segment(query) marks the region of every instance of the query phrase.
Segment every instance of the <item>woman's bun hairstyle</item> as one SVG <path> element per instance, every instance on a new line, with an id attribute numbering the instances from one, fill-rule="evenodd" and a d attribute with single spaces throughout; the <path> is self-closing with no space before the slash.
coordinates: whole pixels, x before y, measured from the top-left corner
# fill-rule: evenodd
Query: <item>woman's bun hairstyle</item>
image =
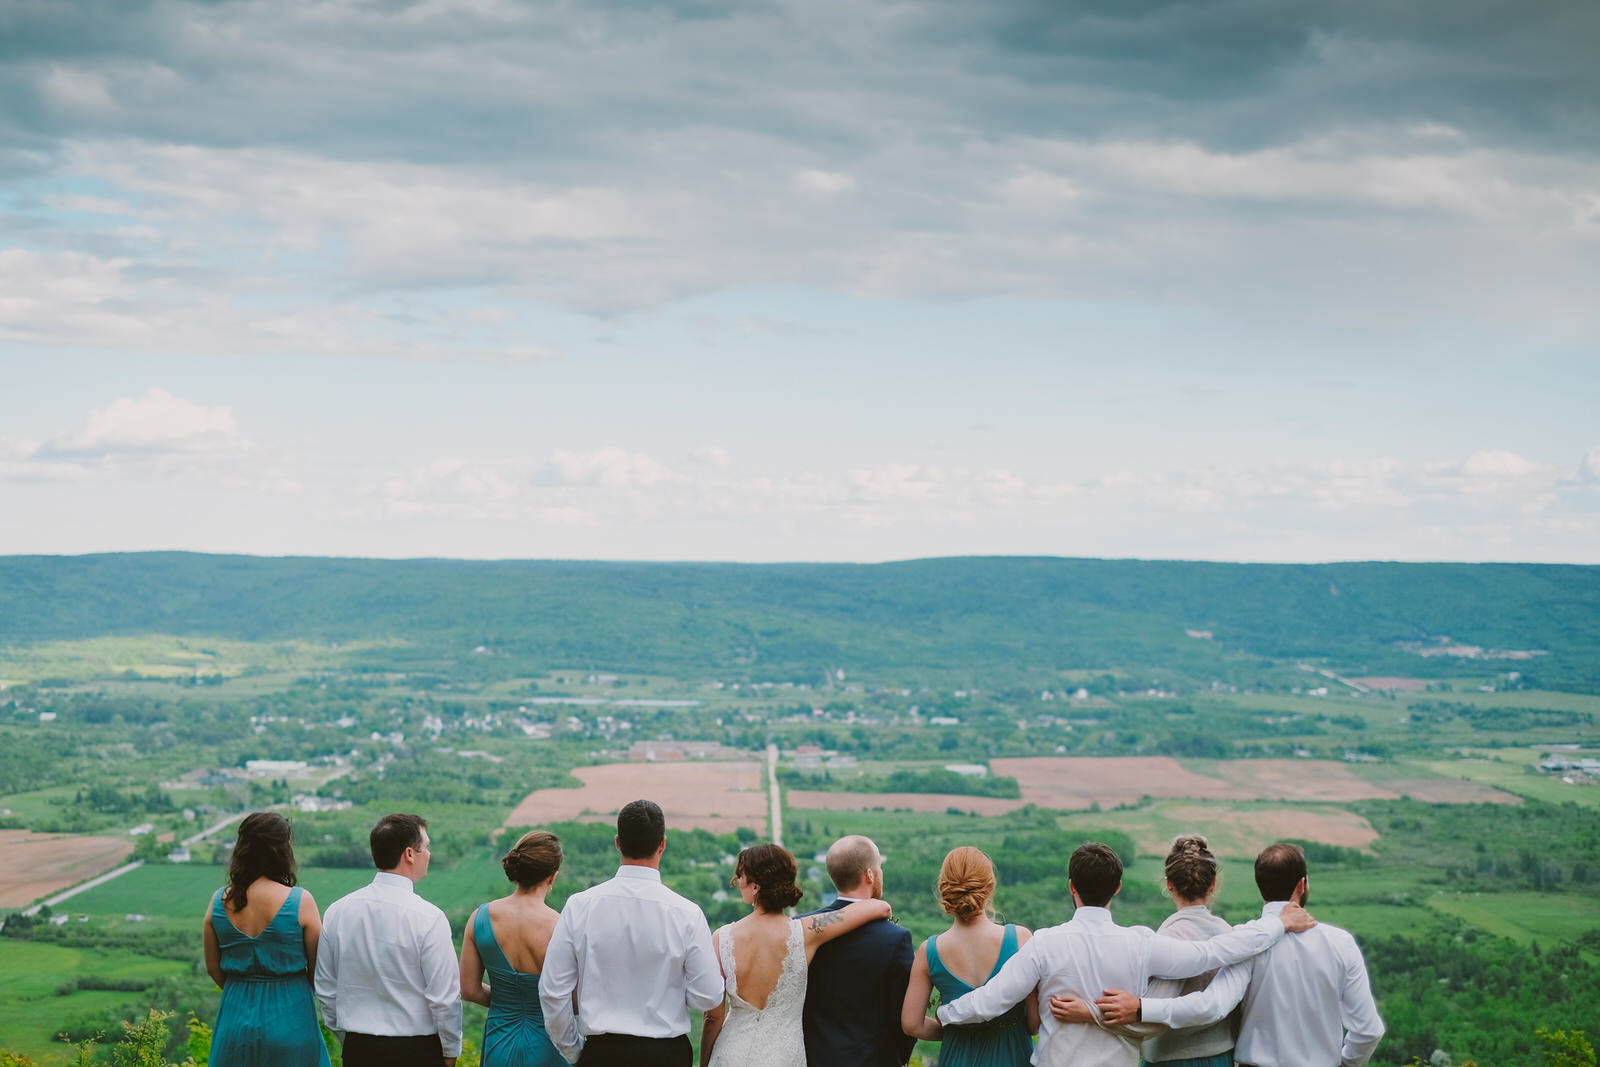
<path id="1" fill-rule="evenodd" d="M 993 863 L 984 852 L 972 846 L 960 846 L 950 851 L 945 857 L 940 870 L 938 890 L 941 907 L 945 912 L 961 920 L 970 920 L 990 912 L 996 888 L 996 877 Z"/>
<path id="2" fill-rule="evenodd" d="M 502 859 L 502 867 L 507 878 L 526 890 L 537 886 L 559 870 L 563 860 L 563 854 L 558 837 L 549 831 L 534 830 L 525 833 Z"/>
<path id="3" fill-rule="evenodd" d="M 1219 865 L 1205 837 L 1199 834 L 1185 834 L 1174 839 L 1165 862 L 1164 874 L 1174 893 L 1185 901 L 1198 901 L 1207 898 L 1218 876 Z"/>
<path id="4" fill-rule="evenodd" d="M 735 867 L 735 881 L 742 874 L 748 883 L 757 886 L 756 904 L 765 912 L 776 913 L 796 904 L 803 897 L 803 890 L 796 884 L 797 868 L 793 855 L 779 845 L 768 843 L 750 846 L 739 853 Z"/>

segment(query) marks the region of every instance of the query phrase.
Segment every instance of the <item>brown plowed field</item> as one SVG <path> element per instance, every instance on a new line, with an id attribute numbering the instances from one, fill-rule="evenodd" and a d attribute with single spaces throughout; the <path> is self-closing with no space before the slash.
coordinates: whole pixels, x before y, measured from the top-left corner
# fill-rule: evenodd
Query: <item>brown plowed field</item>
<path id="1" fill-rule="evenodd" d="M 1213 839 L 1213 847 L 1219 847 L 1217 838 L 1225 838 L 1230 846 L 1226 851 L 1234 855 L 1251 856 L 1270 844 L 1288 837 L 1316 841 L 1348 848 L 1365 848 L 1380 836 L 1365 818 L 1350 812 L 1317 812 L 1298 809 L 1228 809 L 1210 806 L 1176 807 L 1165 814 L 1180 822 L 1191 821 Z M 1158 856 L 1171 845 L 1171 836 L 1156 835 L 1146 839 L 1136 835 L 1140 849 Z"/>
<path id="2" fill-rule="evenodd" d="M 124 837 L 52 834 L 8 830 L 0 832 L 0 908 L 18 908 L 118 866 L 132 852 L 133 842 Z"/>
<path id="3" fill-rule="evenodd" d="M 762 781 L 762 764 L 752 761 L 730 762 L 687 762 L 624 763 L 578 768 L 572 773 L 585 783 L 581 789 L 555 788 L 537 790 L 524 798 L 508 816 L 503 825 L 514 828 L 533 827 L 566 820 L 611 821 L 622 806 L 635 799 L 650 799 L 661 806 L 671 829 L 703 828 L 715 832 L 728 832 L 743 825 L 767 833 L 767 797 Z"/>
<path id="4" fill-rule="evenodd" d="M 1344 763 L 1329 761 L 1282 759 L 1220 761 L 1214 765 L 1221 776 L 1239 788 L 1247 790 L 1258 799 L 1302 801 L 1345 801 L 1361 799 L 1397 799 L 1399 794 L 1353 773 Z"/>
<path id="5" fill-rule="evenodd" d="M 1094 802 L 1106 808 L 1137 802 L 1141 797 L 1237 800 L 1255 798 L 1260 794 L 1218 778 L 1196 774 L 1183 768 L 1176 759 L 1165 757 L 1038 757 L 994 759 L 990 764 L 993 774 L 1017 778 L 1023 799 L 1015 804 L 1032 803 L 1050 809 L 1075 810 L 1089 807 Z M 1262 761 L 1236 761 L 1244 764 Z"/>
<path id="6" fill-rule="evenodd" d="M 895 793 L 856 793 L 821 791 L 790 790 L 784 794 L 785 806 L 791 809 L 826 810 L 869 810 L 875 808 L 890 810 L 901 809 L 922 812 L 943 812 L 951 808 L 963 812 L 984 815 L 1000 815 L 1022 807 L 1027 801 L 1002 798 L 944 794 Z"/>

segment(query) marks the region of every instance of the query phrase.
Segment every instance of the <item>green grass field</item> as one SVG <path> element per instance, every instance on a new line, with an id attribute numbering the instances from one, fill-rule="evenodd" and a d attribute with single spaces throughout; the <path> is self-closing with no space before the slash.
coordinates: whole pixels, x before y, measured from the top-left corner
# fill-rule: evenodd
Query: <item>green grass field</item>
<path id="1" fill-rule="evenodd" d="M 1569 785 L 1554 775 L 1529 774 L 1525 768 L 1538 761 L 1539 753 L 1530 753 L 1524 761 L 1523 752 L 1511 751 L 1516 762 L 1505 759 L 1437 761 L 1423 762 L 1418 764 L 1444 777 L 1464 778 L 1494 786 L 1514 794 L 1551 803 L 1575 803 L 1591 807 L 1600 807 L 1600 785 Z"/>
<path id="2" fill-rule="evenodd" d="M 52 1039 L 61 1021 L 85 1014 L 134 1003 L 139 999 L 139 992 L 107 991 L 82 991 L 63 996 L 55 995 L 56 989 L 71 978 L 91 974 L 99 978 L 149 980 L 187 972 L 190 968 L 183 963 L 116 951 L 75 949 L 31 942 L 5 941 L 4 964 L 0 968 L 0 1001 L 6 1008 L 0 1015 L 0 1048 L 25 1053 L 43 1067 L 52 1067 L 72 1062 L 73 1049 Z"/>
<path id="3" fill-rule="evenodd" d="M 59 911 L 100 917 L 139 914 L 155 918 L 192 918 L 199 925 L 214 891 L 226 882 L 226 868 L 202 864 L 149 864 L 64 902 Z M 462 914 L 486 900 L 503 895 L 508 886 L 498 866 L 487 854 L 452 867 L 434 866 L 418 887 L 419 894 L 454 915 Z M 299 871 L 299 884 L 313 895 L 323 910 L 334 900 L 372 881 L 372 870 L 310 867 Z"/>
<path id="4" fill-rule="evenodd" d="M 1600 900 L 1577 894 L 1548 894 L 1521 892 L 1487 894 L 1440 892 L 1428 900 L 1431 907 L 1495 934 L 1526 944 L 1536 940 L 1547 945 L 1559 941 L 1576 941 L 1586 933 L 1600 928 Z"/>

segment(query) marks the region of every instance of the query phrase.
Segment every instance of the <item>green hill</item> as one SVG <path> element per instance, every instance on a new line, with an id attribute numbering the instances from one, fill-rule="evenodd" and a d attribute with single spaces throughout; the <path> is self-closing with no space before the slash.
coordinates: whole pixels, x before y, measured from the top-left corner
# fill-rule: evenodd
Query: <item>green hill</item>
<path id="1" fill-rule="evenodd" d="M 1600 567 L 1505 564 L 1391 564 L 1272 565 L 1047 558 L 949 558 L 866 565 L 320 559 L 153 553 L 64 557 L 0 556 L 0 641 L 17 644 L 131 633 L 165 633 L 251 640 L 397 638 L 450 655 L 484 644 L 509 657 L 574 667 L 813 676 L 824 667 L 1021 677 L 1062 669 L 1158 668 L 1216 674 L 1243 658 L 1323 659 L 1351 670 L 1429 675 L 1462 669 L 1451 657 L 1422 657 L 1401 645 L 1443 638 L 1488 649 L 1548 651 L 1528 661 L 1493 661 L 1499 669 L 1520 669 L 1546 686 L 1595 690 L 1600 679 Z M 1185 630 L 1210 631 L 1214 640 L 1189 638 Z"/>

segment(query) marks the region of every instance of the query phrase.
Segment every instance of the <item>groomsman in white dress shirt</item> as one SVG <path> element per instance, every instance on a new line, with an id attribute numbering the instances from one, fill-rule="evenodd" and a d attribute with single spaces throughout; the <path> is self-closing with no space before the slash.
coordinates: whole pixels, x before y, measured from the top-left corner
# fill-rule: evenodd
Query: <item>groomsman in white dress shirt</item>
<path id="1" fill-rule="evenodd" d="M 1144 1022 L 1186 1027 L 1218 1020 L 1244 1001 L 1234 1063 L 1248 1067 L 1360 1067 L 1370 1059 L 1386 1031 L 1372 996 L 1364 959 L 1352 935 L 1341 929 L 1322 923 L 1286 938 L 1253 960 L 1218 972 L 1208 989 L 1170 1000 L 1109 995 L 1096 1003 L 1111 1024 L 1140 1017 Z M 1280 843 L 1267 847 L 1255 861 L 1255 877 L 1264 902 L 1264 918 L 1308 901 L 1309 887 L 1305 853 L 1298 844 Z"/>
<path id="2" fill-rule="evenodd" d="M 1122 865 L 1117 853 L 1104 844 L 1091 842 L 1076 849 L 1069 861 L 1069 889 L 1077 909 L 1071 921 L 1039 931 L 985 985 L 937 1008 L 937 1021 L 948 1027 L 996 1018 L 1037 988 L 1041 1002 L 1055 995 L 1089 1000 L 1111 988 L 1143 990 L 1150 977 L 1185 978 L 1256 955 L 1282 940 L 1286 929 L 1305 929 L 1314 921 L 1300 908 L 1240 925 L 1207 941 L 1186 941 L 1159 936 L 1147 927 L 1125 927 L 1115 924 L 1108 906 L 1121 887 Z M 1143 1034 L 1126 1030 L 1110 1031 L 1099 1026 L 1066 1024 L 1045 1014 L 1032 1063 L 1040 1067 L 1137 1067 Z"/>
<path id="3" fill-rule="evenodd" d="M 378 872 L 370 884 L 334 902 L 325 913 L 315 967 L 314 986 L 324 1023 L 341 1038 L 345 1067 L 453 1067 L 461 1049 L 462 1023 L 459 971 L 448 922 L 441 909 L 416 894 L 413 886 L 427 874 L 431 853 L 425 818 L 412 814 L 385 815 L 370 833 L 371 852 Z"/>
<path id="4" fill-rule="evenodd" d="M 623 859 L 615 878 L 569 897 L 562 910 L 547 949 L 539 987 L 546 1032 L 567 1061 L 589 1067 L 688 1067 L 692 1057 L 689 1010 L 705 1011 L 724 1002 L 724 983 L 706 918 L 698 906 L 662 885 L 658 866 L 666 846 L 664 816 L 658 804 L 636 799 L 619 812 L 615 843 Z"/>

